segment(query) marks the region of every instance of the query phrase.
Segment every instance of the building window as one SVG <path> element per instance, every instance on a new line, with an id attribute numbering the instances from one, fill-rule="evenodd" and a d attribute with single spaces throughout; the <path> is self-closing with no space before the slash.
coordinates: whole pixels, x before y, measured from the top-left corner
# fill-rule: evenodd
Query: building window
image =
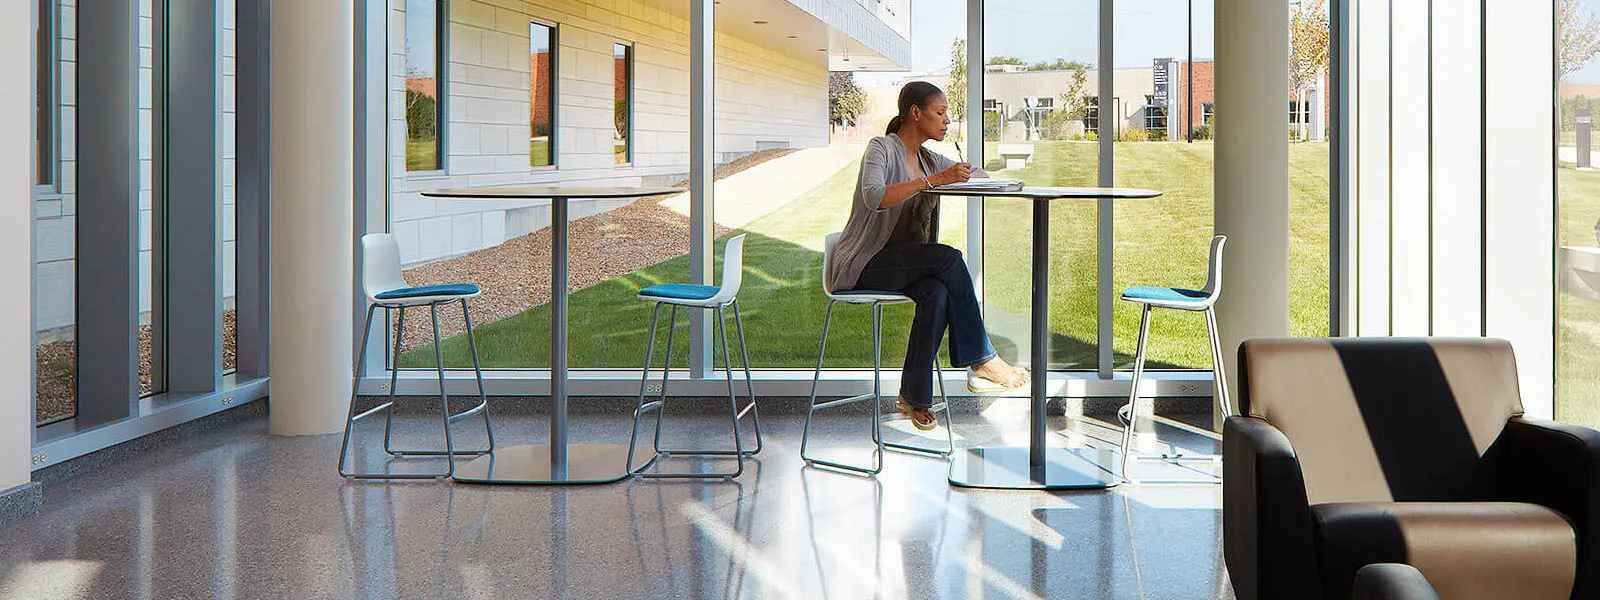
<path id="1" fill-rule="evenodd" d="M 35 184 L 41 186 L 52 186 L 56 183 L 57 145 L 57 36 L 56 29 L 57 15 L 56 0 L 38 0 L 38 11 L 35 33 L 36 45 L 35 86 L 36 122 Z"/>
<path id="2" fill-rule="evenodd" d="M 444 78 L 442 74 L 443 23 L 439 0 L 406 0 L 406 65 L 405 112 L 407 136 L 406 141 L 406 171 L 437 171 L 443 169 L 442 148 L 444 114 Z"/>
<path id="3" fill-rule="evenodd" d="M 632 162 L 632 148 L 630 143 L 632 127 L 632 47 L 626 44 L 618 43 L 613 46 L 614 70 L 614 138 L 613 145 L 615 164 L 627 164 Z"/>
<path id="4" fill-rule="evenodd" d="M 555 166 L 555 154 L 556 70 L 555 65 L 556 27 L 535 22 L 530 24 L 530 166 Z"/>
<path id="5" fill-rule="evenodd" d="M 1207 125 L 1213 124 L 1214 118 L 1214 103 L 1210 102 L 1202 103 L 1202 122 Z"/>
<path id="6" fill-rule="evenodd" d="M 1085 96 L 1084 101 L 1085 110 L 1084 113 L 1083 122 L 1085 131 L 1099 132 L 1099 98 L 1096 96 Z"/>
<path id="7" fill-rule="evenodd" d="M 1164 107 L 1152 106 L 1146 106 L 1144 113 L 1144 128 L 1149 132 L 1153 134 L 1159 133 L 1164 135 L 1167 128 L 1167 109 Z"/>

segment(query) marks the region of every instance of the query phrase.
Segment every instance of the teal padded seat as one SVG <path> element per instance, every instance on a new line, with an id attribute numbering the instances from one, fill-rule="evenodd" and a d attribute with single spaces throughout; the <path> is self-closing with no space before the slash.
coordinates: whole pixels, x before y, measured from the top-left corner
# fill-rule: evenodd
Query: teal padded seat
<path id="1" fill-rule="evenodd" d="M 1125 289 L 1121 296 L 1123 300 L 1132 302 L 1151 303 L 1197 304 L 1210 300 L 1211 294 L 1205 291 L 1151 286 L 1138 286 Z"/>
<path id="2" fill-rule="evenodd" d="M 706 300 L 712 298 L 719 292 L 720 288 L 713 286 L 689 284 L 659 284 L 642 289 L 637 295 L 642 299 L 669 300 Z"/>
<path id="3" fill-rule="evenodd" d="M 474 284 L 466 283 L 444 284 L 401 288 L 386 291 L 373 295 L 378 300 L 393 300 L 423 297 L 461 296 L 472 296 L 480 293 L 480 288 Z"/>

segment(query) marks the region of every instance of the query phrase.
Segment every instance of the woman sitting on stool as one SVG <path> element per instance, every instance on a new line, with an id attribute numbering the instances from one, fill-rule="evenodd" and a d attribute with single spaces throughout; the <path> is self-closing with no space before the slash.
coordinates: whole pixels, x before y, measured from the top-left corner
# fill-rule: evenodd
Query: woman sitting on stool
<path id="1" fill-rule="evenodd" d="M 927 140 L 944 140 L 950 123 L 946 96 L 933 84 L 918 81 L 905 84 L 898 97 L 898 114 L 891 121 L 885 135 L 871 140 L 864 156 L 848 221 L 835 248 L 830 275 L 837 291 L 852 290 L 895 291 L 913 299 L 916 309 L 902 375 L 898 405 L 922 431 L 934 428 L 931 379 L 939 341 L 949 328 L 949 352 L 953 366 L 969 369 L 968 388 L 975 392 L 1001 392 L 1026 388 L 1030 375 L 999 358 L 987 335 L 971 278 L 959 249 L 935 242 L 938 228 L 938 196 L 922 193 L 935 186 L 967 181 L 971 177 L 987 177 L 986 173 L 921 147 Z"/>

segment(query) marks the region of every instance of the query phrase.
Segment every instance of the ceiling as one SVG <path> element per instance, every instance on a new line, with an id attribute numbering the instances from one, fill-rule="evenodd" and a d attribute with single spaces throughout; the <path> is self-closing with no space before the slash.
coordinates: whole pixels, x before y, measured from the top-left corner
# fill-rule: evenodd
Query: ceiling
<path id="1" fill-rule="evenodd" d="M 807 53 L 826 58 L 830 71 L 900 71 L 905 70 L 870 48 L 823 22 L 787 0 L 715 0 L 715 28 L 718 34 L 730 34 L 744 39 L 758 41 L 764 45 L 775 45 L 786 52 L 798 55 Z M 690 0 L 647 0 L 650 4 L 686 20 L 689 16 Z"/>

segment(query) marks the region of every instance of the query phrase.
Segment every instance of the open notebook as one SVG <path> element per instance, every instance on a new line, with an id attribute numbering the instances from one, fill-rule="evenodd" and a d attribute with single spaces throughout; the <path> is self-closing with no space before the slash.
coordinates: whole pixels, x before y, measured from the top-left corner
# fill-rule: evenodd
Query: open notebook
<path id="1" fill-rule="evenodd" d="M 1024 187 L 1023 181 L 1014 179 L 1000 179 L 976 178 L 966 182 L 949 184 L 935 187 L 936 191 L 1021 191 Z"/>

